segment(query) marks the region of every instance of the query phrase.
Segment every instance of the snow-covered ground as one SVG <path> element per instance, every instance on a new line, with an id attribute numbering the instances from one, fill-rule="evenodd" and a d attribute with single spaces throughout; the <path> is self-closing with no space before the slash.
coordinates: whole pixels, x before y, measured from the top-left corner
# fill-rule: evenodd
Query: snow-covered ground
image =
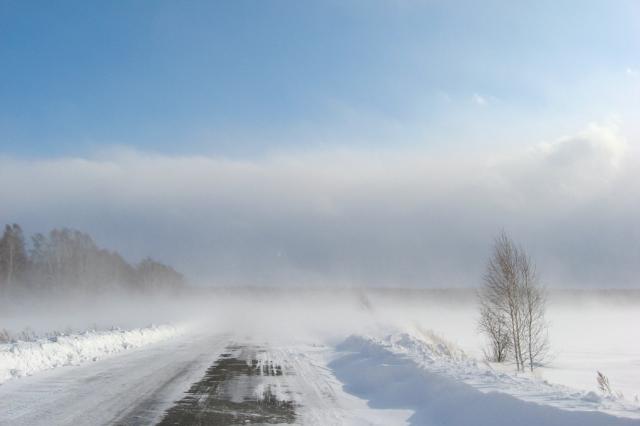
<path id="1" fill-rule="evenodd" d="M 395 355 L 397 359 L 411 361 L 414 370 L 419 370 L 436 375 L 441 379 L 467 384 L 483 393 L 494 392 L 509 394 L 522 400 L 567 410 L 599 411 L 625 417 L 640 419 L 640 405 L 622 399 L 603 396 L 593 391 L 579 390 L 551 383 L 526 375 L 518 375 L 496 370 L 490 365 L 467 356 L 456 346 L 429 332 L 424 332 L 419 335 L 404 333 L 387 336 L 383 338 L 352 336 L 338 347 L 343 350 L 361 351 L 372 357 L 381 356 L 385 359 Z M 381 365 L 385 362 L 380 360 Z"/>
<path id="2" fill-rule="evenodd" d="M 551 352 L 546 366 L 538 369 L 529 380 L 567 386 L 578 391 L 599 393 L 596 380 L 597 371 L 601 371 L 609 377 L 613 390 L 624 394 L 624 404 L 640 405 L 636 400 L 636 395 L 640 397 L 640 335 L 637 324 L 640 324 L 640 302 L 614 298 L 602 300 L 596 295 L 587 294 L 576 297 L 564 294 L 556 295 L 552 293 L 547 314 Z M 485 340 L 476 330 L 477 308 L 472 297 L 461 301 L 446 298 L 433 303 L 426 297 L 403 297 L 375 294 L 370 296 L 377 318 L 384 318 L 385 322 L 394 324 L 396 333 L 406 331 L 418 335 L 425 330 L 431 330 L 464 351 L 468 357 L 482 362 Z M 499 372 L 515 375 L 513 365 L 492 365 Z"/>
<path id="3" fill-rule="evenodd" d="M 188 389 L 189 385 L 200 378 L 208 366 L 218 357 L 226 342 L 223 336 L 204 335 L 190 329 L 186 333 L 152 344 L 119 352 L 96 362 L 89 362 L 43 371 L 37 374 L 8 381 L 0 385 L 0 425 L 23 426 L 140 424 L 140 425 L 155 424 L 164 411 Z"/>
<path id="4" fill-rule="evenodd" d="M 97 361 L 110 355 L 134 348 L 140 347 L 171 338 L 182 332 L 180 327 L 169 325 L 162 325 L 128 330 L 115 329 L 104 331 L 89 330 L 79 334 L 68 334 L 60 333 L 47 337 L 36 338 L 31 341 L 23 341 L 19 340 L 0 344 L 0 384 L 12 378 L 27 376 L 46 370 L 64 366 L 75 365 L 90 361 Z"/>
<path id="5" fill-rule="evenodd" d="M 478 385 L 482 383 L 492 383 L 493 379 L 485 380 L 472 362 L 463 368 L 456 366 L 460 359 L 447 366 L 446 359 L 452 355 L 447 348 L 438 343 L 428 344 L 406 335 L 398 335 L 384 340 L 355 336 L 344 341 L 338 348 L 343 355 L 329 364 L 347 391 L 368 401 L 369 406 L 378 409 L 410 409 L 412 414 L 404 424 L 417 425 L 498 425 L 595 426 L 638 425 L 640 421 L 628 418 L 617 417 L 596 411 L 570 411 L 547 403 L 537 404 L 501 391 L 497 392 L 487 388 L 480 390 Z M 571 399 L 562 394 L 562 399 L 566 402 Z M 572 407 L 579 410 L 585 407 Z M 476 383 L 471 386 L 468 381 Z"/>
<path id="6" fill-rule="evenodd" d="M 563 303 L 551 305 L 549 314 L 551 325 L 550 333 L 552 344 L 552 354 L 549 364 L 540 370 L 541 376 L 550 382 L 563 384 L 581 389 L 596 390 L 596 372 L 601 371 L 608 377 L 614 392 L 621 392 L 626 400 L 635 402 L 640 405 L 640 343 L 640 305 L 630 304 L 588 304 L 581 306 L 569 306 Z"/>
<path id="7" fill-rule="evenodd" d="M 640 424 L 640 404 L 634 401 L 640 355 L 639 339 L 632 338 L 633 324 L 640 323 L 639 311 L 634 304 L 551 303 L 549 311 L 553 357 L 549 365 L 534 374 L 515 374 L 512 367 L 489 365 L 482 360 L 483 339 L 475 331 L 476 309 L 469 297 L 425 297 L 414 294 L 357 291 L 300 293 L 234 292 L 199 298 L 170 311 L 171 322 L 190 326 L 140 327 L 144 315 L 121 315 L 115 323 L 131 325 L 122 329 L 64 333 L 46 332 L 46 321 L 39 321 L 37 333 L 19 333 L 29 318 L 12 318 L 13 338 L 31 335 L 30 341 L 15 341 L 0 344 L 0 396 L 0 424 L 22 425 L 55 424 L 110 424 L 116 420 L 144 424 L 154 423 L 196 381 L 229 345 L 251 345 L 262 348 L 254 354 L 259 380 L 251 382 L 254 388 L 236 387 L 233 399 L 239 401 L 247 395 L 258 398 L 269 393 L 296 405 L 296 424 L 322 425 L 539 424 L 599 425 Z M 595 373 L 598 369 L 609 376 L 613 388 L 626 394 L 624 399 L 602 396 L 596 389 Z M 88 324 L 90 313 L 78 313 L 73 325 Z M 285 373 L 281 376 L 269 372 L 276 366 Z M 109 321 L 106 309 L 99 323 Z M 55 327 L 65 327 L 61 316 Z"/>

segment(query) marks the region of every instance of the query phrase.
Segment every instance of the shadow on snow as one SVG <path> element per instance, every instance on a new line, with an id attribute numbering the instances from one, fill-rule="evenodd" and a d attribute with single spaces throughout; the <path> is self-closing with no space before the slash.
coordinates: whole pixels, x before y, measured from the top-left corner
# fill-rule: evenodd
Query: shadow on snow
<path id="1" fill-rule="evenodd" d="M 454 426 L 475 424 L 488 425 L 519 425 L 597 426 L 640 425 L 640 421 L 616 417 L 598 412 L 564 410 L 521 400 L 506 394 L 495 392 L 483 393 L 469 385 L 435 373 L 431 373 L 421 368 L 412 360 L 392 353 L 353 335 L 338 346 L 338 350 L 346 352 L 343 356 L 333 361 L 329 365 L 344 386 L 345 391 L 367 400 L 372 409 L 409 409 L 415 411 L 409 420 L 411 425 L 447 425 Z"/>

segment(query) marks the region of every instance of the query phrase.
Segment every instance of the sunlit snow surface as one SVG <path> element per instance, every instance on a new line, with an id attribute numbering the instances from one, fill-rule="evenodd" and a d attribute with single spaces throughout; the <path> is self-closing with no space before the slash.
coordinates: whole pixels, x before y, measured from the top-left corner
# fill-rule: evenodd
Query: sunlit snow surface
<path id="1" fill-rule="evenodd" d="M 233 403 L 272 400 L 285 404 L 293 411 L 284 418 L 293 424 L 331 425 L 511 424 L 522 415 L 527 418 L 518 424 L 599 425 L 640 424 L 640 406 L 633 398 L 640 383 L 637 379 L 640 339 L 633 338 L 634 324 L 640 323 L 640 311 L 636 302 L 612 303 L 553 299 L 548 312 L 553 353 L 549 365 L 532 374 L 515 374 L 511 365 L 489 365 L 481 359 L 483 341 L 475 326 L 477 308 L 472 294 L 389 291 L 244 291 L 215 292 L 177 301 L 155 302 L 153 312 L 141 309 L 107 306 L 100 314 L 100 324 L 108 323 L 112 311 L 114 324 L 133 324 L 122 329 L 48 334 L 42 331 L 34 340 L 2 343 L 0 352 L 0 424 L 22 425 L 79 424 L 153 424 L 160 421 L 226 354 L 248 363 L 251 373 L 221 381 L 218 397 Z M 599 369 L 609 376 L 613 390 L 624 392 L 624 398 L 605 397 L 596 390 L 595 373 Z M 7 318 L 16 333 L 33 319 L 27 311 Z M 74 328 L 99 316 L 93 309 L 74 311 Z M 140 322 L 148 318 L 157 322 L 163 317 L 175 326 L 140 327 Z M 63 329 L 64 312 L 56 317 L 56 329 Z M 41 316 L 36 325 L 46 331 L 47 318 Z"/>
<path id="2" fill-rule="evenodd" d="M 560 385 L 548 383 L 526 374 L 519 374 L 496 371 L 490 364 L 467 357 L 458 349 L 437 336 L 431 334 L 415 336 L 405 333 L 401 333 L 380 338 L 352 336 L 338 347 L 344 350 L 356 350 L 363 351 L 371 357 L 378 356 L 387 360 L 395 356 L 399 360 L 410 360 L 409 369 L 414 368 L 419 376 L 419 370 L 436 375 L 440 378 L 466 384 L 484 393 L 499 392 L 514 396 L 522 400 L 567 410 L 586 411 L 600 411 L 622 416 L 640 419 L 640 405 L 625 400 L 621 398 L 606 397 L 593 391 L 579 390 Z"/>
<path id="3" fill-rule="evenodd" d="M 134 348 L 140 347 L 174 337 L 181 332 L 180 327 L 165 325 L 127 330 L 118 329 L 103 331 L 90 330 L 80 334 L 59 335 L 48 337 L 38 338 L 33 341 L 18 341 L 0 344 L 0 383 L 10 379 L 34 374 L 44 370 L 71 365 L 76 365 L 89 361 L 96 361 L 110 355 Z"/>

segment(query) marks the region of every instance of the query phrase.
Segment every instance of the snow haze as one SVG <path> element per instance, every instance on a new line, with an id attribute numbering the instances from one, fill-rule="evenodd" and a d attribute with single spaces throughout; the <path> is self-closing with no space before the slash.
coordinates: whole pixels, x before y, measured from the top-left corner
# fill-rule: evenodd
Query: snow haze
<path id="1" fill-rule="evenodd" d="M 210 286 L 295 286 L 476 287 L 482 274 L 493 236 L 503 228 L 528 249 L 538 265 L 543 282 L 550 287 L 633 287 L 637 285 L 640 230 L 636 219 L 640 210 L 637 194 L 639 162 L 638 151 L 616 123 L 592 124 L 574 134 L 508 151 L 479 153 L 375 150 L 361 151 L 350 149 L 286 152 L 253 159 L 233 159 L 211 156 L 170 156 L 120 148 L 91 156 L 48 159 L 20 159 L 6 156 L 0 159 L 0 214 L 5 222 L 20 222 L 27 232 L 45 231 L 53 227 L 67 226 L 89 232 L 99 244 L 135 260 L 149 255 L 174 266 L 196 284 Z"/>

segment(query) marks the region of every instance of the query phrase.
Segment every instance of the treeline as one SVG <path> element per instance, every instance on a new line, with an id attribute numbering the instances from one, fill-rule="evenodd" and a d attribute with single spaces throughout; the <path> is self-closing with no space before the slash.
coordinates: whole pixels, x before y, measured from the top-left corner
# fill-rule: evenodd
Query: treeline
<path id="1" fill-rule="evenodd" d="M 0 243 L 0 296 L 17 295 L 29 292 L 73 293 L 78 295 L 101 293 L 117 290 L 128 290 L 143 293 L 151 293 L 177 290 L 185 285 L 184 277 L 169 266 L 148 258 L 135 265 L 128 263 L 119 253 L 99 248 L 89 234 L 71 229 L 54 229 L 47 234 L 34 234 L 28 244 L 21 228 L 18 224 L 6 225 Z"/>

